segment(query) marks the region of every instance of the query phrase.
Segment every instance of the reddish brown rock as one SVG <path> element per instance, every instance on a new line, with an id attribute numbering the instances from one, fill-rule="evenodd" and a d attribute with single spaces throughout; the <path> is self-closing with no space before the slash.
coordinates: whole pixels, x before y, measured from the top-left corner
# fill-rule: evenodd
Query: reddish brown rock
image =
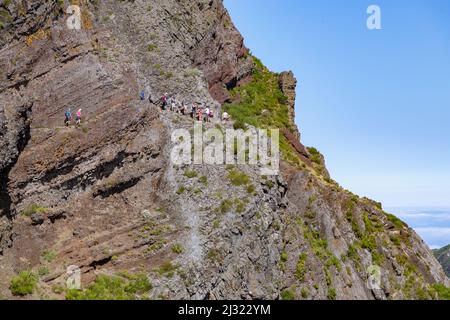
<path id="1" fill-rule="evenodd" d="M 244 82 L 251 74 L 253 66 L 253 62 L 248 49 L 245 47 L 243 38 L 236 29 L 228 13 L 220 2 L 210 2 L 215 4 L 213 4 L 218 20 L 201 41 L 193 56 L 194 64 L 200 68 L 204 73 L 208 82 L 210 92 L 214 99 L 221 103 L 227 101 L 229 97 L 227 91 Z"/>

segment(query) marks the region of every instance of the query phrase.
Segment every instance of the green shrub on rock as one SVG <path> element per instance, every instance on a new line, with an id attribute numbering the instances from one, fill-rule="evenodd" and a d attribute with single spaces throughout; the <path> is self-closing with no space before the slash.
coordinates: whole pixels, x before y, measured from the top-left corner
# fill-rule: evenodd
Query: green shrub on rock
<path id="1" fill-rule="evenodd" d="M 9 288 L 12 294 L 18 296 L 23 296 L 28 295 L 33 293 L 38 281 L 36 276 L 31 272 L 27 271 L 22 271 L 19 275 L 11 279 L 10 287 Z"/>
<path id="2" fill-rule="evenodd" d="M 295 300 L 295 294 L 292 290 L 286 289 L 288 290 L 284 290 L 281 294 L 281 299 L 284 300 Z"/>

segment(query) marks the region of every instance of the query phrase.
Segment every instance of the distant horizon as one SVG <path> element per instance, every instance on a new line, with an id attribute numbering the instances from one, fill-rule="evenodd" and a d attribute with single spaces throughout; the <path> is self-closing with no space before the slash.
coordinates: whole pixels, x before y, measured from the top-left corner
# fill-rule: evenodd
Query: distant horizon
<path id="1" fill-rule="evenodd" d="M 376 3 L 381 8 L 382 30 L 368 30 L 366 26 L 367 8 L 373 2 L 354 0 L 338 3 L 330 0 L 314 1 L 289 0 L 260 2 L 256 0 L 224 0 L 225 4 L 235 24 L 244 37 L 246 46 L 274 72 L 292 70 L 298 80 L 296 118 L 304 144 L 315 147 L 324 154 L 332 178 L 345 188 L 359 195 L 381 202 L 384 207 L 435 208 L 450 208 L 450 127 L 447 122 L 450 117 L 450 58 L 450 2 L 443 3 L 436 0 L 391 1 L 381 0 Z"/>

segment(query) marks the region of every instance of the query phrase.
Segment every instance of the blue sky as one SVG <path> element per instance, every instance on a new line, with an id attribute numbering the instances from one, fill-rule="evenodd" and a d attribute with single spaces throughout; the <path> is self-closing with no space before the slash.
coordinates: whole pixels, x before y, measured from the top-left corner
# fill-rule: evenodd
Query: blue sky
<path id="1" fill-rule="evenodd" d="M 224 0 L 225 4 L 238 28 L 244 36 L 247 47 L 273 71 L 293 70 L 298 80 L 296 113 L 304 144 L 317 147 L 325 155 L 332 177 L 347 189 L 382 202 L 387 207 L 405 207 L 450 208 L 450 0 L 416 0 L 376 1 L 354 0 L 339 1 L 331 0 Z M 373 3 L 381 7 L 382 30 L 367 30 L 367 7 Z"/>

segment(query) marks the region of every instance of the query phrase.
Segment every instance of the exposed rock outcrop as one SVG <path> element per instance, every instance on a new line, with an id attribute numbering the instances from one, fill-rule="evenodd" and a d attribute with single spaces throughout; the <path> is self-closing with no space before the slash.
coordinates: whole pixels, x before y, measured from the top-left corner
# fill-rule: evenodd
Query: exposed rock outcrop
<path id="1" fill-rule="evenodd" d="M 301 139 L 301 136 L 295 121 L 295 109 L 296 93 L 297 81 L 292 71 L 287 72 L 282 72 L 279 77 L 279 81 L 280 87 L 287 99 L 286 104 L 287 102 L 288 108 L 288 116 L 291 123 L 291 131 L 300 143 Z"/>

